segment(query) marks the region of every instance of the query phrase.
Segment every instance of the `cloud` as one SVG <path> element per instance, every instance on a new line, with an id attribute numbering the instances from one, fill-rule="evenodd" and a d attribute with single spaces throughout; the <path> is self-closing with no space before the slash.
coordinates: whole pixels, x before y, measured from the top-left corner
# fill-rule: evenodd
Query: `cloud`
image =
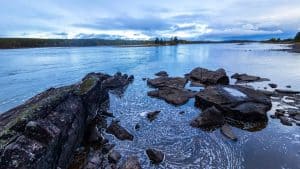
<path id="1" fill-rule="evenodd" d="M 251 39 L 255 38 L 260 39 L 264 39 L 274 36 L 282 38 L 292 37 L 299 30 L 300 10 L 300 5 L 299 0 L 231 0 L 225 0 L 221 2 L 217 0 L 206 1 L 202 0 L 192 0 L 180 1 L 166 0 L 159 2 L 144 0 L 115 0 L 113 4 L 111 1 L 57 0 L 46 0 L 40 1 L 30 0 L 26 1 L 18 0 L 12 1 L 0 1 L 0 27 L 1 37 L 35 37 L 58 38 L 95 38 L 112 39 L 116 38 L 129 39 L 150 39 L 156 37 L 166 37 L 177 36 L 181 38 L 197 40 L 226 39 L 232 38 Z"/>

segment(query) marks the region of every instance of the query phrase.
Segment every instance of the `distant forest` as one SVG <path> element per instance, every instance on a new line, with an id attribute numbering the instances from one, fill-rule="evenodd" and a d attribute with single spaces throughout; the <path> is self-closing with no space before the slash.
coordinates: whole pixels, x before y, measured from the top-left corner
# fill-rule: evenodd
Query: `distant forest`
<path id="1" fill-rule="evenodd" d="M 241 40 L 215 41 L 191 41 L 181 40 L 176 37 L 173 37 L 169 39 L 160 38 L 156 38 L 153 40 L 117 40 L 95 39 L 48 39 L 26 38 L 0 38 L 0 49 L 26 48 L 45 47 L 78 47 L 99 46 L 159 46 L 168 45 L 187 44 L 210 43 L 236 43 L 251 42 L 255 41 Z M 283 43 L 281 42 L 287 43 L 300 42 L 300 32 L 298 32 L 294 39 L 288 39 L 282 40 L 277 38 L 273 38 L 269 40 L 265 41 L 260 42 L 279 43 Z"/>

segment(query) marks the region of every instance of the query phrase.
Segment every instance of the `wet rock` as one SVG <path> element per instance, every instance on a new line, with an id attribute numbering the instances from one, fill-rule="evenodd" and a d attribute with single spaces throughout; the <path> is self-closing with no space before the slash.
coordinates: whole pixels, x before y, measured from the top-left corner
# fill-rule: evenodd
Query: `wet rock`
<path id="1" fill-rule="evenodd" d="M 147 113 L 147 115 L 146 115 L 149 121 L 152 121 L 156 119 L 158 115 L 161 111 L 155 111 Z"/>
<path id="2" fill-rule="evenodd" d="M 195 105 L 203 109 L 210 108 L 208 107 L 214 106 L 220 110 L 226 117 L 229 117 L 235 120 L 247 122 L 259 122 L 257 121 L 266 122 L 267 120 L 266 112 L 272 107 L 270 98 L 261 92 L 257 91 L 253 89 L 237 85 L 230 85 L 224 86 L 218 85 L 220 86 L 210 86 L 203 90 L 198 93 L 195 97 Z"/>
<path id="3" fill-rule="evenodd" d="M 236 83 L 242 83 L 257 82 L 266 81 L 270 81 L 269 79 L 265 78 L 263 78 L 256 76 L 245 74 L 240 74 L 236 73 L 231 76 L 232 79 L 236 79 L 237 80 Z"/>
<path id="4" fill-rule="evenodd" d="M 145 81 L 149 79 L 150 78 L 142 78 L 143 81 Z"/>
<path id="5" fill-rule="evenodd" d="M 201 83 L 193 81 L 191 81 L 190 86 L 191 87 L 204 87 L 205 85 Z"/>
<path id="6" fill-rule="evenodd" d="M 214 129 L 214 128 L 222 126 L 224 123 L 224 119 L 225 121 L 223 114 L 218 109 L 213 106 L 205 110 L 197 117 L 192 120 L 190 124 L 193 127 L 205 129 Z"/>
<path id="7" fill-rule="evenodd" d="M 114 117 L 113 113 L 106 111 L 105 111 L 101 114 L 108 117 Z"/>
<path id="8" fill-rule="evenodd" d="M 179 114 L 181 114 L 181 115 L 185 113 L 184 111 L 180 111 Z"/>
<path id="9" fill-rule="evenodd" d="M 279 118 L 281 123 L 284 125 L 291 126 L 293 125 L 291 120 L 287 117 L 283 116 L 280 116 Z"/>
<path id="10" fill-rule="evenodd" d="M 273 91 L 263 90 L 258 90 L 260 89 L 256 90 L 266 95 L 267 96 L 272 97 L 270 96 L 275 96 L 276 95 Z"/>
<path id="11" fill-rule="evenodd" d="M 215 71 L 210 70 L 203 68 L 198 67 L 194 69 L 186 76 L 190 79 L 190 80 L 195 82 L 198 83 L 206 85 L 212 85 L 221 84 L 225 85 L 229 84 L 229 79 L 224 69 L 219 69 Z"/>
<path id="12" fill-rule="evenodd" d="M 268 85 L 272 88 L 277 88 L 277 84 L 273 83 L 269 83 Z"/>
<path id="13" fill-rule="evenodd" d="M 129 156 L 126 160 L 124 164 L 119 168 L 122 169 L 142 169 L 142 168 L 139 161 L 138 157 L 134 156 Z"/>
<path id="14" fill-rule="evenodd" d="M 110 163 L 118 163 L 118 162 L 121 158 L 121 154 L 118 152 L 114 150 L 112 150 L 108 155 L 108 159 Z"/>
<path id="15" fill-rule="evenodd" d="M 184 88 L 187 82 L 187 79 L 179 77 L 157 77 L 159 78 L 151 79 L 147 80 L 147 84 L 152 87 L 157 88 L 163 88 L 167 87 L 174 88 Z"/>
<path id="16" fill-rule="evenodd" d="M 168 76 L 168 73 L 165 71 L 161 71 L 154 74 L 157 76 Z"/>
<path id="17" fill-rule="evenodd" d="M 283 89 L 275 89 L 276 92 L 282 94 L 299 94 L 300 92 L 300 91 L 289 90 Z"/>
<path id="18" fill-rule="evenodd" d="M 227 124 L 226 124 L 222 126 L 221 129 L 221 133 L 228 138 L 234 141 L 237 141 L 237 137 L 235 135 L 232 131 L 232 128 Z"/>
<path id="19" fill-rule="evenodd" d="M 291 88 L 291 85 L 287 85 L 286 88 Z"/>
<path id="20" fill-rule="evenodd" d="M 189 99 L 194 97 L 195 95 L 195 93 L 191 91 L 185 89 L 175 88 L 166 87 L 156 90 L 147 92 L 148 96 L 157 98 L 165 100 L 168 103 L 175 105 L 182 105 L 186 103 Z"/>
<path id="21" fill-rule="evenodd" d="M 294 119 L 300 121 L 300 114 L 296 114 L 298 115 L 293 116 Z"/>
<path id="22" fill-rule="evenodd" d="M 128 140 L 132 141 L 133 139 L 133 135 L 129 133 L 126 129 L 119 125 L 118 121 L 113 120 L 109 126 L 106 131 L 108 132 L 106 133 L 112 134 L 120 140 Z"/>
<path id="23" fill-rule="evenodd" d="M 276 109 L 275 116 L 277 118 L 281 117 L 279 116 L 284 116 L 285 112 L 285 110 L 280 109 Z"/>
<path id="24" fill-rule="evenodd" d="M 149 148 L 151 149 L 147 149 L 146 152 L 146 153 L 148 157 L 151 161 L 152 162 L 155 164 L 161 163 L 164 159 L 164 153 L 162 151 L 155 149 Z"/>
<path id="25" fill-rule="evenodd" d="M 141 124 L 136 124 L 134 128 L 136 129 L 134 130 L 139 130 L 141 126 L 139 125 Z"/>
<path id="26" fill-rule="evenodd" d="M 109 143 L 105 144 L 102 148 L 102 153 L 105 154 L 109 153 L 115 146 L 115 144 L 112 144 Z"/>

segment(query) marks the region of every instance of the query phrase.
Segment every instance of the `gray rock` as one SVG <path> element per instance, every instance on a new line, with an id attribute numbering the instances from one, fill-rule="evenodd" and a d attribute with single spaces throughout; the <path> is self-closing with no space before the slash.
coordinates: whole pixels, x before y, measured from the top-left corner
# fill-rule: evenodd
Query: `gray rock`
<path id="1" fill-rule="evenodd" d="M 219 127 L 223 125 L 225 120 L 223 115 L 218 109 L 213 106 L 205 110 L 197 117 L 192 120 L 190 124 L 193 127 L 205 129 L 213 129 L 217 127 Z"/>
<path id="2" fill-rule="evenodd" d="M 188 80 L 186 78 L 176 77 L 157 77 L 159 78 L 151 79 L 147 80 L 147 84 L 152 87 L 157 88 L 163 88 L 167 87 L 176 88 L 184 88 Z"/>
<path id="3" fill-rule="evenodd" d="M 128 140 L 132 141 L 133 139 L 133 135 L 129 133 L 126 129 L 119 125 L 118 121 L 113 120 L 110 125 L 107 129 L 107 133 L 112 134 L 120 140 Z"/>
<path id="4" fill-rule="evenodd" d="M 134 156 L 129 156 L 124 163 L 120 168 L 121 169 L 142 169 L 142 168 L 139 161 L 138 157 Z"/>
<path id="5" fill-rule="evenodd" d="M 269 83 L 268 85 L 272 88 L 277 88 L 277 84 L 273 83 Z"/>
<path id="6" fill-rule="evenodd" d="M 151 161 L 152 162 L 155 164 L 161 163 L 164 159 L 164 153 L 162 151 L 155 149 L 149 148 L 151 149 L 147 149 L 146 152 L 146 153 L 148 157 Z"/>
<path id="7" fill-rule="evenodd" d="M 156 119 L 158 115 L 161 111 L 154 111 L 152 112 L 148 112 L 147 115 L 146 115 L 149 121 L 152 121 Z"/>
<path id="8" fill-rule="evenodd" d="M 263 78 L 256 76 L 245 74 L 240 74 L 236 73 L 234 74 L 230 77 L 237 80 L 236 83 L 242 83 L 257 82 L 266 81 L 270 81 L 269 79 L 265 78 Z"/>
<path id="9" fill-rule="evenodd" d="M 118 163 L 118 162 L 121 158 L 121 154 L 118 152 L 114 150 L 112 150 L 108 155 L 108 159 L 110 163 Z"/>
<path id="10" fill-rule="evenodd" d="M 243 86 L 233 85 L 224 86 L 218 85 L 220 86 L 210 86 L 203 90 L 198 93 L 195 97 L 196 101 L 195 105 L 203 109 L 205 109 L 209 107 L 214 106 L 220 110 L 227 117 L 229 117 L 235 120 L 246 122 L 266 122 L 267 120 L 266 112 L 270 109 L 272 105 L 269 97 L 262 93 L 253 89 L 244 87 Z"/>
<path id="11" fill-rule="evenodd" d="M 237 137 L 235 135 L 232 131 L 232 128 L 227 124 L 226 124 L 222 126 L 221 129 L 221 133 L 228 138 L 234 141 L 237 141 Z"/>
<path id="12" fill-rule="evenodd" d="M 154 74 L 157 76 L 168 76 L 168 73 L 165 71 L 161 71 Z"/>
<path id="13" fill-rule="evenodd" d="M 198 83 L 206 85 L 212 85 L 221 84 L 225 85 L 229 84 L 229 79 L 224 69 L 219 69 L 215 71 L 210 70 L 203 68 L 198 67 L 194 69 L 189 73 L 188 72 L 187 76 L 190 80 L 195 82 Z"/>

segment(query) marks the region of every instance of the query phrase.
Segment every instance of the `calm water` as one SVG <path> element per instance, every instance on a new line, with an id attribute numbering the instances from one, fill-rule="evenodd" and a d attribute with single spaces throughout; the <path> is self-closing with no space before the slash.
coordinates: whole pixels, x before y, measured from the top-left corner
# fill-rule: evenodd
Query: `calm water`
<path id="1" fill-rule="evenodd" d="M 134 134 L 135 138 L 133 142 L 125 141 L 119 141 L 110 136 L 117 145 L 116 147 L 124 156 L 130 154 L 137 154 L 140 158 L 144 168 L 256 168 L 260 169 L 293 168 L 300 168 L 300 127 L 295 126 L 289 127 L 281 125 L 278 120 L 270 119 L 266 128 L 257 132 L 248 132 L 237 128 L 233 129 L 239 139 L 236 143 L 223 137 L 219 130 L 212 132 L 206 132 L 189 127 L 189 121 L 201 112 L 193 106 L 194 99 L 185 105 L 178 107 L 171 106 L 160 100 L 149 98 L 146 93 L 149 89 L 141 78 L 146 77 L 151 77 L 160 70 L 165 70 L 172 76 L 182 76 L 193 68 L 199 66 L 211 69 L 225 68 L 230 75 L 236 72 L 253 74 L 269 78 L 281 88 L 291 84 L 293 89 L 300 90 L 300 54 L 270 50 L 285 48 L 286 46 L 253 43 L 245 45 L 227 44 L 214 44 L 186 45 L 159 47 L 143 47 L 129 48 L 107 47 L 69 48 L 46 48 L 32 49 L 0 50 L 0 112 L 3 112 L 23 102 L 34 95 L 50 87 L 55 87 L 73 83 L 78 81 L 86 74 L 90 72 L 104 72 L 112 74 L 118 71 L 135 75 L 135 82 L 128 87 L 127 91 L 122 99 L 111 94 L 111 103 L 110 108 L 117 118 L 121 120 L 121 124 Z M 156 147 L 166 152 L 166 159 L 161 165 L 155 166 L 149 163 L 144 152 L 147 147 Z M 162 111 L 156 120 L 150 123 L 143 117 L 143 112 L 151 111 L 158 110 Z M 263 88 L 268 83 L 255 83 L 256 88 Z M 138 132 L 133 129 L 137 122 L 142 126 Z M 269 113 L 274 113 L 275 105 Z M 182 116 L 179 111 L 186 111 Z"/>

